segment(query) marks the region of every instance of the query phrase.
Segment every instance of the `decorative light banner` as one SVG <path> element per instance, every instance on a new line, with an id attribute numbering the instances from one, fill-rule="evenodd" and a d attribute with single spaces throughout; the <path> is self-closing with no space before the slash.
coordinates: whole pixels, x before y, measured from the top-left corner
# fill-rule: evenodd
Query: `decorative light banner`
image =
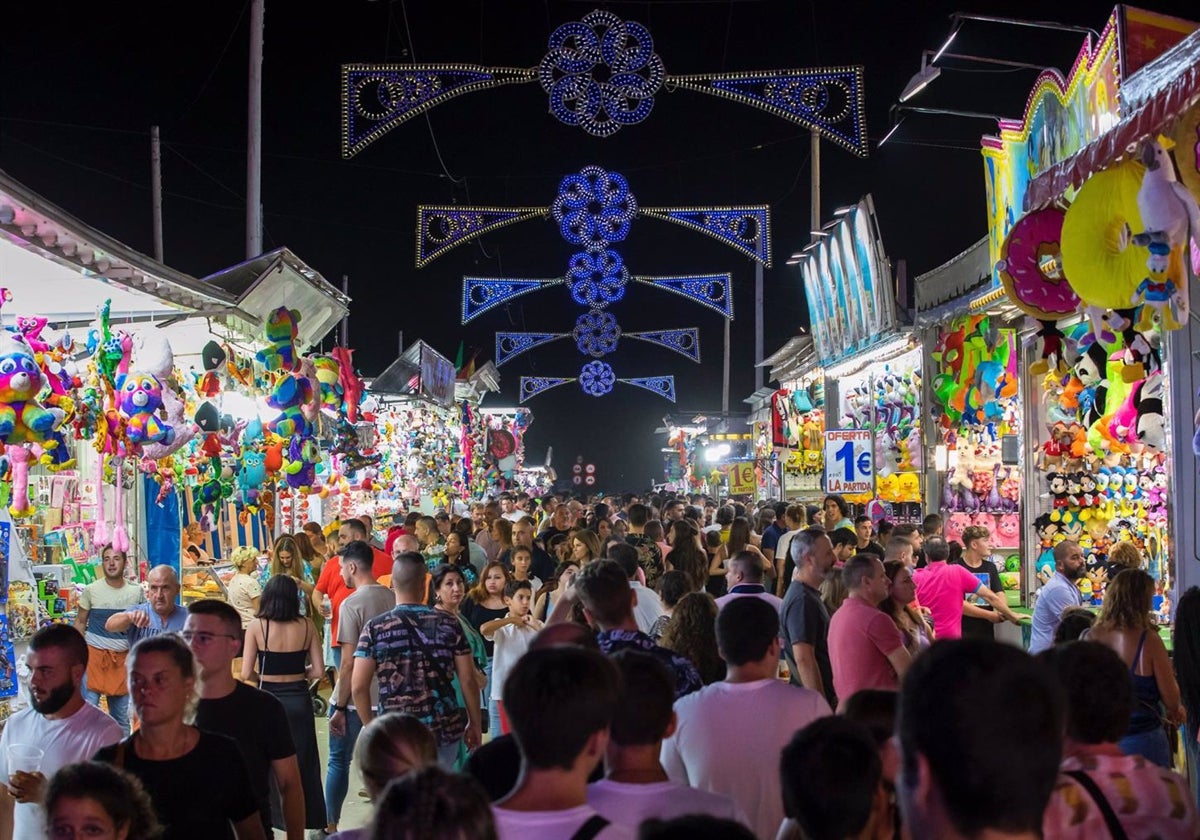
<path id="1" fill-rule="evenodd" d="M 682 355 L 698 363 L 700 359 L 699 330 L 695 327 L 657 331 L 623 332 L 612 315 L 594 310 L 580 316 L 572 333 L 511 332 L 497 332 L 495 338 L 495 365 L 498 367 L 528 350 L 559 339 L 571 337 L 575 339 L 577 348 L 581 354 L 599 358 L 615 351 L 620 338 L 631 338 L 659 345 Z"/>
<path id="2" fill-rule="evenodd" d="M 605 362 L 593 361 L 584 365 L 577 377 L 521 377 L 519 386 L 521 403 L 550 389 L 572 382 L 578 382 L 582 390 L 588 395 L 597 397 L 609 394 L 617 382 L 648 390 L 674 403 L 676 398 L 674 380 L 674 376 L 660 376 L 622 379 L 618 379 L 610 366 Z"/>
<path id="3" fill-rule="evenodd" d="M 759 109 L 809 129 L 862 158 L 868 155 L 862 66 L 844 66 L 676 76 L 668 75 L 646 27 L 599 9 L 576 21 L 559 26 L 549 37 L 548 50 L 536 68 L 500 68 L 469 64 L 350 64 L 342 66 L 342 156 L 347 159 L 405 121 L 457 96 L 510 84 L 539 83 L 548 98 L 550 112 L 563 124 L 578 127 L 595 137 L 609 137 L 623 127 L 644 121 L 652 110 L 655 96 L 664 88 L 669 92 L 681 89 L 717 96 Z"/>
<path id="4" fill-rule="evenodd" d="M 560 234 L 566 242 L 581 247 L 588 254 L 612 254 L 611 245 L 625 240 L 633 218 L 644 216 L 680 225 L 709 236 L 770 267 L 771 263 L 770 209 L 765 205 L 695 207 L 658 207 L 640 208 L 624 177 L 596 166 L 586 166 L 579 173 L 565 176 L 550 207 L 507 208 L 464 206 L 418 206 L 416 229 L 416 267 L 421 268 L 451 249 L 501 227 L 536 218 L 552 219 L 558 224 Z"/>
<path id="5" fill-rule="evenodd" d="M 567 278 L 535 279 L 519 279 L 463 277 L 462 316 L 461 321 L 464 325 L 481 314 L 527 293 L 554 286 L 569 285 L 575 301 L 593 308 L 602 308 L 623 296 L 624 286 L 620 285 L 620 293 L 608 301 L 603 301 L 604 296 L 597 293 L 590 298 L 601 302 L 590 304 L 584 301 L 589 297 L 584 294 L 591 287 L 583 285 L 583 280 L 570 285 Z M 733 308 L 730 273 L 669 276 L 664 277 L 630 276 L 629 281 L 646 284 L 687 298 L 733 320 Z"/>

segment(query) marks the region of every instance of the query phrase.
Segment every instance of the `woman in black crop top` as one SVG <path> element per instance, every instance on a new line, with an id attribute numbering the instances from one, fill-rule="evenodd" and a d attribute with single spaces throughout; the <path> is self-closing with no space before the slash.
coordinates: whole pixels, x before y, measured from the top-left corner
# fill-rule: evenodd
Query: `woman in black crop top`
<path id="1" fill-rule="evenodd" d="M 284 706 L 297 755 L 306 805 L 306 828 L 323 829 L 327 824 L 312 703 L 307 680 L 320 678 L 325 673 L 320 638 L 311 621 L 299 613 L 299 588 L 294 578 L 279 574 L 269 580 L 262 593 L 257 617 L 246 628 L 241 679 L 251 683 L 257 673 L 259 687 L 275 696 Z M 283 829 L 282 814 L 273 814 L 275 827 Z"/>

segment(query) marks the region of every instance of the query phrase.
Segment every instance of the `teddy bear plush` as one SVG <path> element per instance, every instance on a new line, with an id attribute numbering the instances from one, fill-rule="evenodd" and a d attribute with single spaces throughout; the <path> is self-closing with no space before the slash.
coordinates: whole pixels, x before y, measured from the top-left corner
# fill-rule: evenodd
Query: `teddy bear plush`
<path id="1" fill-rule="evenodd" d="M 62 420 L 61 413 L 45 408 L 36 399 L 43 386 L 43 374 L 29 345 L 21 336 L 5 331 L 0 337 L 0 443 L 17 444 L 29 442 L 44 442 Z"/>
<path id="2" fill-rule="evenodd" d="M 151 442 L 170 444 L 176 433 L 171 426 L 158 418 L 157 412 L 163 405 L 163 388 L 157 377 L 150 373 L 132 372 L 125 377 L 120 389 L 119 411 L 126 420 L 126 434 L 130 442 L 136 444 Z"/>
<path id="3" fill-rule="evenodd" d="M 270 314 L 264 326 L 264 334 L 268 346 L 256 353 L 256 359 L 268 370 L 280 370 L 293 371 L 299 368 L 299 359 L 295 344 L 298 333 L 298 323 L 301 316 L 298 310 L 290 310 L 286 307 L 279 307 Z"/>
<path id="4" fill-rule="evenodd" d="M 279 377 L 268 400 L 270 406 L 279 410 L 280 414 L 267 423 L 267 427 L 276 434 L 285 438 L 310 436 L 312 432 L 311 424 L 301 408 L 312 400 L 313 393 L 312 384 L 307 378 L 290 375 L 284 375 Z"/>

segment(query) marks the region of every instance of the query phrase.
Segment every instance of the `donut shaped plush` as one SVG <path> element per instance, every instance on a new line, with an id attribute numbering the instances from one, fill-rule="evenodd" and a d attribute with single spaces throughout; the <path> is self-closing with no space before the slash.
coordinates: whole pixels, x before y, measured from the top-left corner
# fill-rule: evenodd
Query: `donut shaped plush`
<path id="1" fill-rule="evenodd" d="M 1078 310 L 1080 301 L 1063 272 L 1060 245 L 1065 214 L 1057 208 L 1050 207 L 1027 214 L 1014 225 L 1003 243 L 997 269 L 1007 295 L 1015 306 L 1036 320 L 1054 321 L 1075 314 Z M 1048 272 L 1043 264 L 1049 257 L 1055 265 Z"/>
<path id="2" fill-rule="evenodd" d="M 1131 245 L 1132 234 L 1143 230 L 1137 199 L 1145 169 L 1139 162 L 1128 160 L 1093 175 L 1082 187 L 1064 217 L 1061 242 L 1064 274 L 1072 279 L 1071 284 L 1082 303 L 1102 309 L 1129 309 L 1137 287 L 1146 275 L 1146 249 Z"/>

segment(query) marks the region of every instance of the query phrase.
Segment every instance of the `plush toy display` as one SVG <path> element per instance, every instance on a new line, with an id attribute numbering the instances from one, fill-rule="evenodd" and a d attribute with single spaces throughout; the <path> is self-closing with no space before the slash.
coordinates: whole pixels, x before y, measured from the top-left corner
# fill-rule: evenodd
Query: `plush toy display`
<path id="1" fill-rule="evenodd" d="M 62 420 L 61 414 L 43 407 L 36 399 L 43 386 L 43 377 L 32 350 L 21 336 L 3 330 L 0 334 L 0 442 L 16 444 L 31 442 L 44 442 Z"/>
<path id="2" fill-rule="evenodd" d="M 131 443 L 140 444 L 146 442 L 171 443 L 175 435 L 174 428 L 160 420 L 156 413 L 163 407 L 163 388 L 157 377 L 148 373 L 129 373 L 121 384 L 119 410 L 126 421 L 126 434 Z"/>
<path id="3" fill-rule="evenodd" d="M 280 370 L 293 371 L 298 368 L 299 359 L 295 344 L 298 333 L 299 311 L 280 306 L 270 314 L 264 326 L 264 336 L 269 346 L 258 352 L 255 357 L 263 367 L 270 371 Z"/>
<path id="4" fill-rule="evenodd" d="M 280 414 L 267 423 L 267 428 L 281 437 L 290 438 L 294 436 L 303 437 L 311 435 L 312 427 L 302 408 L 313 399 L 313 389 L 310 380 L 301 376 L 293 375 L 281 375 L 277 380 L 268 401 L 270 406 L 279 410 Z"/>

